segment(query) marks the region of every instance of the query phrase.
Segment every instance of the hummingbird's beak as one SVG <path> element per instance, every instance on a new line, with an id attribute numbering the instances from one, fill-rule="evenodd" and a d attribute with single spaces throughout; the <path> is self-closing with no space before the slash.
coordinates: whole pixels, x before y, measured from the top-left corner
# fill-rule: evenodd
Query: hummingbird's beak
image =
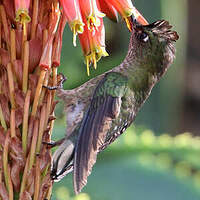
<path id="1" fill-rule="evenodd" d="M 139 24 L 140 25 L 142 24 L 138 23 L 137 18 L 133 15 L 132 14 L 129 18 L 130 28 L 131 26 L 130 30 L 131 32 L 136 30 Z"/>
<path id="2" fill-rule="evenodd" d="M 132 15 L 128 18 L 130 25 L 130 31 L 133 31 L 136 27 L 138 25 L 148 25 L 149 23 L 147 21 L 138 10 L 134 7 L 133 15 Z"/>
<path id="3" fill-rule="evenodd" d="M 133 10 L 134 8 L 133 14 L 137 22 L 141 25 L 148 25 L 149 23 L 148 22 L 138 10 L 134 7 Z"/>

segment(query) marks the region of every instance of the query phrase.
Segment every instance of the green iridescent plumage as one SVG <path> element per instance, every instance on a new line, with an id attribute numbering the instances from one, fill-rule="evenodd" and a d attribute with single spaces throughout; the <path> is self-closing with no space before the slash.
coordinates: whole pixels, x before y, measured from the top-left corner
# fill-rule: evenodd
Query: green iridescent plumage
<path id="1" fill-rule="evenodd" d="M 104 149 L 126 130 L 134 120 L 138 111 L 150 94 L 153 87 L 164 74 L 173 61 L 175 52 L 173 42 L 177 40 L 178 36 L 176 32 L 169 30 L 172 28 L 167 21 L 162 20 L 146 26 L 133 24 L 133 31 L 131 35 L 129 47 L 127 55 L 122 63 L 108 72 L 99 76 L 72 90 L 65 90 L 59 89 L 57 92 L 58 96 L 65 101 L 65 107 L 67 114 L 67 134 L 65 139 L 61 140 L 61 144 L 53 155 L 52 170 L 52 179 L 58 181 L 64 176 L 73 170 L 74 184 L 75 193 L 79 193 L 87 182 L 87 178 L 91 172 L 92 168 L 96 161 L 97 154 Z"/>

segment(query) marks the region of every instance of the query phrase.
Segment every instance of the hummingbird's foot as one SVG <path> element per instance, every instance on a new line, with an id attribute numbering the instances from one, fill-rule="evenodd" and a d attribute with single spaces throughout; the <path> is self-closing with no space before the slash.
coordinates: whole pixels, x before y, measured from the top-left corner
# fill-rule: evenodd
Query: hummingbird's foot
<path id="1" fill-rule="evenodd" d="M 42 143 L 47 145 L 51 148 L 56 147 L 54 146 L 59 146 L 61 144 L 63 144 L 61 143 L 65 140 L 63 139 L 65 138 L 61 139 L 57 141 L 45 142 L 44 140 Z"/>
<path id="2" fill-rule="evenodd" d="M 51 90 L 62 89 L 63 87 L 63 83 L 68 79 L 63 75 L 65 74 L 59 73 L 58 76 L 59 80 L 60 79 L 57 86 L 45 86 L 43 85 L 44 88 Z"/>

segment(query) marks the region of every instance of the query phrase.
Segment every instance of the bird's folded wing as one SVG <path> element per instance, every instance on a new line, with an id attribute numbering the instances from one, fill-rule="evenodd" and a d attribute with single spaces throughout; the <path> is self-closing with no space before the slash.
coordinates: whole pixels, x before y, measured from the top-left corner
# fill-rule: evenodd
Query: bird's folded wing
<path id="1" fill-rule="evenodd" d="M 96 161 L 98 151 L 105 141 L 106 135 L 108 131 L 111 127 L 112 120 L 117 118 L 119 114 L 121 106 L 121 99 L 123 95 L 127 83 L 127 79 L 117 74 L 109 74 L 109 76 L 105 77 L 99 84 L 94 93 L 93 98 L 86 114 L 85 115 L 80 127 L 79 136 L 76 146 L 75 150 L 74 165 L 74 190 L 76 194 L 80 192 L 82 188 L 87 184 L 87 178 L 91 172 L 92 168 Z"/>
<path id="2" fill-rule="evenodd" d="M 106 134 L 110 128 L 112 119 L 116 116 L 117 111 L 112 109 L 114 108 L 120 110 L 120 98 L 113 97 L 107 96 L 105 100 L 98 107 L 94 112 L 88 111 L 87 115 L 86 115 L 80 131 L 80 135 L 76 146 L 74 162 L 74 187 L 75 193 L 79 193 L 84 186 L 85 186 L 87 182 L 87 178 L 91 172 L 92 168 L 96 161 L 98 150 L 103 144 L 105 140 Z"/>

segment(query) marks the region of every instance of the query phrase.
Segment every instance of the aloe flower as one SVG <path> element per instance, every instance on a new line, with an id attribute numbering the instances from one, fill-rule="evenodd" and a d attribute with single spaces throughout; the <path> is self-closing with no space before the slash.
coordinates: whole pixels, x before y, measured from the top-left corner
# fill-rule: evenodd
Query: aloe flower
<path id="1" fill-rule="evenodd" d="M 68 24 L 73 33 L 73 44 L 76 45 L 76 37 L 78 36 L 84 54 L 87 67 L 87 73 L 89 76 L 89 68 L 92 63 L 95 69 L 98 61 L 102 56 L 107 56 L 105 41 L 105 30 L 102 17 L 106 16 L 114 21 L 118 21 L 118 12 L 122 17 L 130 28 L 130 15 L 135 15 L 139 22 L 144 24 L 147 23 L 140 13 L 137 11 L 130 0 L 21 0 L 0 0 L 0 199 L 3 200 L 39 200 L 50 199 L 52 190 L 53 183 L 50 176 L 51 166 L 51 153 L 50 149 L 46 143 L 50 142 L 55 118 L 54 111 L 57 102 L 54 99 L 55 95 L 55 91 L 50 91 L 42 86 L 57 86 L 60 81 L 60 76 L 56 73 L 60 63 L 63 33 L 66 24 Z"/>
<path id="2" fill-rule="evenodd" d="M 76 36 L 78 33 L 85 60 L 87 67 L 87 73 L 89 76 L 89 67 L 92 63 L 95 69 L 98 61 L 102 56 L 108 56 L 105 47 L 105 32 L 102 18 L 105 16 L 109 17 L 111 20 L 116 21 L 118 20 L 118 12 L 125 21 L 129 30 L 131 30 L 130 17 L 133 14 L 140 24 L 148 24 L 145 19 L 133 5 L 131 0 L 60 0 L 62 6 L 70 27 L 73 33 L 73 43 L 76 47 Z"/>
<path id="3" fill-rule="evenodd" d="M 79 0 L 60 0 L 60 2 L 62 6 L 68 22 L 71 29 L 73 33 L 73 43 L 75 47 L 76 45 L 76 37 L 78 33 L 83 33 L 84 29 L 84 24 L 82 20 L 81 12 L 79 2 Z"/>
<path id="4" fill-rule="evenodd" d="M 89 70 L 89 66 L 92 62 L 93 63 L 95 70 L 98 60 L 103 56 L 108 56 L 108 54 L 105 49 L 105 31 L 103 23 L 103 19 L 100 18 L 100 24 L 98 28 L 98 31 L 92 31 L 87 27 L 84 28 L 84 32 L 81 34 L 79 34 L 79 38 L 82 49 L 85 56 L 85 60 L 87 67 L 87 72 L 88 76 L 90 74 Z"/>
<path id="5" fill-rule="evenodd" d="M 97 6 L 97 2 L 93 0 L 79 0 L 82 13 L 83 18 L 85 18 L 87 22 L 86 21 L 89 30 L 92 31 L 93 31 L 97 30 L 100 25 L 101 24 L 100 19 L 106 15 L 100 11 Z"/>
<path id="6" fill-rule="evenodd" d="M 99 5 L 102 12 L 106 14 L 106 16 L 115 22 L 119 21 L 118 20 L 118 13 L 114 6 L 109 1 L 103 0 L 99 0 Z"/>

